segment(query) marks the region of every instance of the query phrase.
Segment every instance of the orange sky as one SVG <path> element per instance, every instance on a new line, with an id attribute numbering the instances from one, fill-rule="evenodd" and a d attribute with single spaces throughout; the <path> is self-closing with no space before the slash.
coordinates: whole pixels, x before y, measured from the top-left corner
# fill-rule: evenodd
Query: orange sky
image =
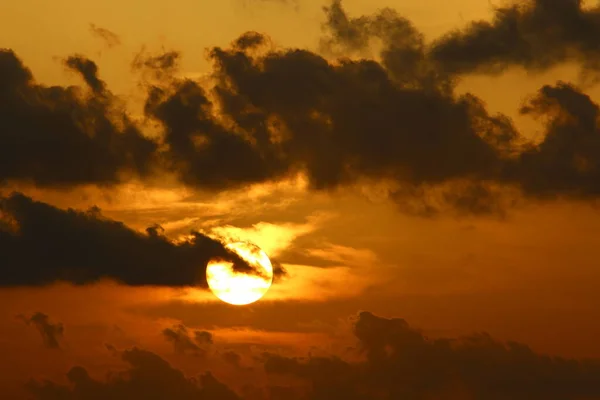
<path id="1" fill-rule="evenodd" d="M 202 289 L 131 287 L 106 281 L 80 287 L 59 283 L 44 287 L 0 288 L 0 316 L 1 382 L 9 396 L 21 397 L 21 383 L 30 378 L 46 378 L 65 383 L 65 374 L 72 365 L 84 365 L 92 376 L 103 377 L 106 370 L 126 365 L 104 347 L 106 343 L 122 350 L 135 345 L 155 352 L 186 373 L 193 374 L 212 368 L 219 379 L 254 380 L 220 359 L 220 354 L 235 349 L 249 366 L 264 347 L 285 355 L 318 354 L 352 356 L 344 353 L 353 342 L 350 318 L 363 310 L 385 318 L 402 318 L 432 337 L 455 337 L 485 331 L 498 340 L 525 343 L 536 352 L 576 358 L 600 358 L 600 321 L 594 317 L 600 304 L 598 258 L 600 223 L 597 200 L 522 200 L 504 215 L 477 216 L 445 214 L 434 217 L 411 216 L 387 198 L 385 189 L 372 182 L 359 182 L 338 190 L 312 192 L 303 176 L 218 192 L 202 191 L 175 182 L 134 180 L 108 187 L 87 185 L 70 188 L 44 188 L 15 180 L 0 190 L 4 196 L 13 189 L 61 209 L 99 207 L 103 215 L 141 232 L 158 222 L 171 240 L 183 239 L 192 230 L 212 232 L 231 241 L 246 240 L 256 243 L 274 260 L 282 259 L 287 275 L 277 280 L 263 299 L 247 307 L 228 306 Z M 267 33 L 277 47 L 298 47 L 318 52 L 324 18 L 323 1 L 229 0 L 220 2 L 172 0 L 82 2 L 75 0 L 40 1 L 25 0 L 0 2 L 0 47 L 11 48 L 32 71 L 37 82 L 46 85 L 82 85 L 81 79 L 59 61 L 70 54 L 81 54 L 97 62 L 100 76 L 114 93 L 126 99 L 137 118 L 144 95 L 130 61 L 144 47 L 153 53 L 174 49 L 182 53 L 181 75 L 196 78 L 211 71 L 204 49 L 214 46 L 227 46 L 246 30 Z M 491 113 L 501 112 L 513 118 L 518 129 L 528 138 L 541 138 L 544 122 L 517 113 L 521 104 L 542 86 L 560 80 L 578 82 L 577 65 L 561 63 L 540 74 L 514 67 L 499 76 L 469 75 L 461 78 L 457 93 L 469 91 L 482 98 Z M 479 0 L 343 0 L 344 7 L 349 16 L 368 15 L 383 7 L 395 8 L 430 39 L 471 21 L 492 16 L 489 2 Z M 207 359 L 177 353 L 162 333 L 177 324 L 214 334 L 214 345 Z M 60 350 L 45 349 L 37 331 L 15 316 L 30 316 L 39 311 L 64 325 Z M 115 33 L 120 41 L 113 46 L 91 32 L 90 23 Z M 598 86 L 590 85 L 584 91 L 595 101 L 600 101 Z"/>

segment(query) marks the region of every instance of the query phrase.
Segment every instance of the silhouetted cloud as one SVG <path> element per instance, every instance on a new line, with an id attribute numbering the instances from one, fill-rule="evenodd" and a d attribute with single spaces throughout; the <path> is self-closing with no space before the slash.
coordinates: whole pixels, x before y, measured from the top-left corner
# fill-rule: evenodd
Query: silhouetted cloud
<path id="1" fill-rule="evenodd" d="M 93 35 L 102 39 L 106 44 L 110 48 L 117 46 L 121 44 L 121 40 L 118 35 L 111 31 L 105 28 L 100 27 L 92 23 L 90 26 L 90 31 Z"/>
<path id="2" fill-rule="evenodd" d="M 178 69 L 181 58 L 181 54 L 176 51 L 167 51 L 157 54 L 149 54 L 146 49 L 142 47 L 141 51 L 136 54 L 131 64 L 132 71 L 150 71 L 154 73 L 156 78 L 164 78 L 166 73 L 172 74 Z"/>
<path id="3" fill-rule="evenodd" d="M 521 153 L 516 163 L 509 165 L 507 179 L 519 182 L 525 193 L 535 196 L 551 197 L 562 194 L 582 198 L 596 198 L 600 193 L 600 128 L 599 123 L 600 107 L 586 95 L 573 86 L 560 82 L 555 85 L 546 85 L 521 108 L 521 113 L 543 118 L 546 124 L 544 139 L 536 146 L 532 146 Z"/>
<path id="4" fill-rule="evenodd" d="M 212 335 L 210 332 L 197 330 L 193 332 L 193 336 L 191 336 L 186 325 L 180 324 L 170 328 L 164 329 L 162 333 L 166 340 L 172 343 L 176 353 L 190 353 L 194 355 L 201 356 L 205 355 L 208 347 L 213 344 Z"/>
<path id="5" fill-rule="evenodd" d="M 271 354 L 265 356 L 265 370 L 272 374 L 290 375 L 301 378 L 311 383 L 307 399 L 396 399 L 405 398 L 418 399 L 427 398 L 536 399 L 574 399 L 595 398 L 600 396 L 600 363 L 595 361 L 580 361 L 549 357 L 537 354 L 525 345 L 511 342 L 503 343 L 496 341 L 485 333 L 457 339 L 429 339 L 401 319 L 384 319 L 367 312 L 361 312 L 356 322 L 354 332 L 366 357 L 366 361 L 358 363 L 350 362 L 334 357 L 310 357 L 306 359 L 289 358 Z"/>
<path id="6" fill-rule="evenodd" d="M 339 55 L 358 52 L 359 54 L 368 50 L 373 47 L 374 38 L 378 40 L 381 47 L 379 54 L 381 64 L 386 70 L 392 80 L 403 87 L 410 87 L 428 91 L 432 90 L 451 93 L 453 86 L 452 79 L 430 60 L 428 46 L 423 35 L 410 20 L 400 15 L 394 10 L 390 8 L 384 8 L 373 14 L 352 18 L 347 15 L 340 0 L 332 0 L 329 6 L 324 8 L 326 19 L 324 26 L 325 35 L 321 40 L 321 46 L 323 50 Z"/>
<path id="7" fill-rule="evenodd" d="M 583 0 L 526 0 L 499 7 L 494 7 L 494 16 L 492 21 L 476 21 L 469 24 L 466 28 L 453 31 L 435 42 L 431 51 L 432 58 L 446 70 L 455 74 L 461 74 L 473 72 L 498 73 L 511 66 L 519 66 L 535 71 L 542 71 L 561 63 L 575 61 L 581 65 L 584 71 L 596 73 L 600 65 L 600 9 L 598 5 L 583 9 Z"/>
<path id="8" fill-rule="evenodd" d="M 48 315 L 40 312 L 36 312 L 31 317 L 19 316 L 23 321 L 29 325 L 33 325 L 39 332 L 43 340 L 45 346 L 52 349 L 59 349 L 60 347 L 59 341 L 62 337 L 64 332 L 64 328 L 62 323 L 51 323 Z"/>
<path id="9" fill-rule="evenodd" d="M 210 332 L 206 331 L 195 331 L 194 334 L 194 339 L 198 345 L 203 347 L 205 346 L 209 346 L 213 344 L 213 336 Z"/>
<path id="10" fill-rule="evenodd" d="M 111 399 L 117 400 L 144 399 L 196 400 L 200 399 L 213 400 L 235 400 L 239 398 L 232 390 L 214 378 L 211 373 L 202 374 L 196 379 L 187 377 L 179 370 L 154 353 L 136 348 L 121 352 L 121 359 L 130 366 L 127 370 L 113 373 L 108 376 L 106 381 L 97 381 L 90 377 L 87 370 L 82 367 L 73 367 L 67 374 L 69 385 L 65 386 L 49 381 L 32 381 L 28 383 L 27 388 L 36 400 L 49 400 L 96 399 L 100 400 Z"/>
<path id="11" fill-rule="evenodd" d="M 595 41 L 599 9 L 583 9 L 579 0 L 538 0 L 497 9 L 494 23 L 479 22 L 429 44 L 410 21 L 390 8 L 355 18 L 347 16 L 340 0 L 333 0 L 326 9 L 324 47 L 345 52 L 366 50 L 375 39 L 382 45 L 377 59 L 327 59 L 312 51 L 286 48 L 274 49 L 266 35 L 247 31 L 226 48 L 216 47 L 209 50 L 214 88 L 179 76 L 180 53 L 172 51 L 152 55 L 142 50 L 131 64 L 134 70 L 150 72 L 154 79 L 146 83 L 145 117 L 163 127 L 163 137 L 149 139 L 127 116 L 98 74 L 97 64 L 81 56 L 70 56 L 64 63 L 81 75 L 92 93 L 85 93 L 74 87 L 45 87 L 34 82 L 30 72 L 10 50 L 0 51 L 0 118 L 6 129 L 0 130 L 0 179 L 32 181 L 39 185 L 113 184 L 133 176 L 147 177 L 158 172 L 173 172 L 184 184 L 198 189 L 218 191 L 305 174 L 312 190 L 327 191 L 366 181 L 386 181 L 392 198 L 406 211 L 430 216 L 447 209 L 470 214 L 502 213 L 523 194 L 537 199 L 553 197 L 597 198 L 597 124 L 590 119 L 596 105 L 575 87 L 562 83 L 547 87 L 522 112 L 552 119 L 541 145 L 532 143 L 519 133 L 506 115 L 489 113 L 483 101 L 472 94 L 458 95 L 455 91 L 456 78 L 462 73 L 520 65 L 538 70 L 574 58 L 590 71 L 598 62 Z M 565 97 L 586 99 L 571 106 Z M 587 111 L 586 116 L 572 108 L 581 106 Z"/>
<path id="12" fill-rule="evenodd" d="M 147 176 L 155 162 L 153 158 L 157 149 L 156 143 L 144 137 L 124 112 L 113 107 L 111 94 L 105 90 L 105 84 L 97 77 L 97 66 L 92 61 L 79 57 L 70 57 L 65 63 L 80 73 L 95 93 L 87 97 L 77 87 L 44 86 L 36 83 L 28 70 L 11 50 L 0 50 L 0 181 L 11 180 L 33 181 L 36 185 L 59 186 L 93 183 L 109 184 L 118 182 L 124 173 Z"/>
<path id="13" fill-rule="evenodd" d="M 95 93 L 100 94 L 104 93 L 105 87 L 105 83 L 98 78 L 98 68 L 96 64 L 92 61 L 81 56 L 70 56 L 65 60 L 65 64 L 69 67 L 81 74 L 83 78 L 86 83 Z"/>
<path id="14" fill-rule="evenodd" d="M 8 197 L 0 199 L 0 251 L 2 262 L 0 270 L 0 286 L 28 286 L 49 284 L 58 281 L 64 281 L 79 285 L 92 283 L 102 279 L 111 279 L 127 285 L 186 286 L 206 286 L 205 268 L 208 261 L 215 258 L 231 261 L 241 271 L 253 273 L 254 269 L 235 254 L 225 248 L 224 244 L 199 232 L 192 232 L 190 240 L 177 244 L 160 235 L 156 227 L 149 228 L 145 235 L 132 230 L 122 223 L 103 217 L 97 207 L 84 212 L 71 209 L 62 210 L 41 202 L 35 201 L 22 194 L 15 193 Z"/>
<path id="15" fill-rule="evenodd" d="M 261 156 L 257 160 L 237 163 L 247 174 L 242 178 L 248 182 L 263 180 L 265 175 L 274 178 L 300 170 L 307 172 L 313 189 L 326 190 L 353 183 L 365 178 L 388 179 L 409 187 L 443 184 L 457 180 L 497 180 L 498 171 L 506 161 L 506 150 L 518 135 L 507 117 L 489 115 L 480 100 L 471 95 L 456 97 L 439 91 L 406 87 L 395 83 L 382 64 L 368 60 L 344 60 L 334 64 L 311 52 L 303 50 L 281 50 L 258 56 L 240 50 L 215 48 L 211 53 L 221 80 L 217 90 L 224 112 L 245 132 L 252 133 L 255 141 L 245 141 L 244 149 L 252 149 Z M 198 132 L 190 122 L 188 132 Z M 200 185 L 199 174 L 192 174 Z"/>
<path id="16" fill-rule="evenodd" d="M 262 353 L 253 357 L 254 366 L 259 365 L 262 369 L 240 367 L 241 356 L 232 350 L 222 353 L 222 359 L 236 368 L 241 379 L 232 376 L 240 395 L 218 381 L 208 371 L 196 379 L 187 377 L 156 354 L 136 348 L 120 352 L 113 349 L 130 367 L 124 371 L 107 373 L 105 381 L 92 379 L 84 367 L 73 367 L 67 375 L 70 385 L 63 385 L 49 381 L 30 381 L 27 386 L 35 399 L 128 399 L 133 398 L 178 399 L 230 399 L 265 400 L 269 399 L 340 400 L 457 398 L 461 399 L 562 400 L 596 399 L 600 396 L 600 361 L 567 359 L 538 354 L 525 345 L 513 342 L 502 343 L 484 333 L 456 338 L 429 338 L 400 318 L 382 318 L 367 312 L 361 312 L 354 321 L 353 330 L 357 343 L 355 349 L 363 355 L 353 354 L 351 360 L 341 356 L 321 356 L 291 357 L 275 353 Z M 250 376 L 252 384 L 238 384 Z M 259 379 L 263 371 L 267 373 L 267 379 Z"/>

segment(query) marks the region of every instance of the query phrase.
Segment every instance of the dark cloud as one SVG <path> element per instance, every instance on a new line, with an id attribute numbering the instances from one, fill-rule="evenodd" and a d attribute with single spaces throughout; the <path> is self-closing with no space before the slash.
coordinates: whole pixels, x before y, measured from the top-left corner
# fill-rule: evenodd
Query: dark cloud
<path id="1" fill-rule="evenodd" d="M 600 398 L 600 363 L 593 361 L 580 361 L 555 358 L 537 354 L 525 345 L 511 342 L 503 343 L 496 341 L 485 333 L 457 339 L 430 339 L 401 319 L 385 319 L 363 311 L 356 321 L 354 332 L 367 361 L 356 363 L 350 362 L 334 357 L 310 357 L 306 359 L 289 358 L 277 355 L 266 355 L 265 370 L 270 373 L 299 377 L 310 383 L 310 392 L 306 399 L 395 399 L 456 398 L 530 400 L 538 399 L 555 400 Z"/>
<path id="2" fill-rule="evenodd" d="M 330 6 L 324 8 L 326 19 L 324 25 L 325 35 L 321 41 L 321 49 L 334 54 L 341 55 L 356 53 L 362 54 L 369 51 L 373 46 L 378 47 L 381 64 L 394 82 L 403 86 L 417 88 L 428 91 L 434 90 L 450 93 L 453 87 L 451 79 L 430 61 L 427 44 L 423 35 L 413 24 L 410 20 L 400 15 L 394 9 L 384 8 L 374 14 L 352 18 L 347 15 L 340 0 L 332 0 Z"/>
<path id="3" fill-rule="evenodd" d="M 156 227 L 149 228 L 145 235 L 134 231 L 123 224 L 103 217 L 97 207 L 87 211 L 63 210 L 34 200 L 16 192 L 8 197 L 0 199 L 0 220 L 5 221 L 0 230 L 0 252 L 2 259 L 0 270 L 0 286 L 28 286 L 49 284 L 58 281 L 64 281 L 79 285 L 92 283 L 102 279 L 112 279 L 127 285 L 186 286 L 206 286 L 205 268 L 208 261 L 215 258 L 231 261 L 240 271 L 253 272 L 253 267 L 247 264 L 235 254 L 226 249 L 222 243 L 198 232 L 192 232 L 192 238 L 186 242 L 174 243 L 159 234 Z"/>
<path id="4" fill-rule="evenodd" d="M 565 197 L 582 198 L 597 197 L 598 181 L 595 104 L 575 87 L 561 83 L 543 88 L 521 112 L 551 119 L 541 145 L 526 141 L 507 116 L 490 114 L 482 100 L 470 94 L 458 95 L 454 91 L 457 75 L 474 71 L 489 71 L 515 64 L 538 70 L 573 58 L 589 69 L 596 64 L 596 8 L 583 10 L 579 1 L 540 0 L 497 9 L 494 23 L 477 22 L 466 30 L 454 32 L 429 45 L 410 21 L 389 8 L 357 18 L 348 17 L 340 0 L 333 0 L 326 10 L 324 47 L 335 52 L 363 52 L 377 41 L 378 57 L 353 60 L 341 57 L 333 61 L 306 49 L 273 49 L 267 37 L 254 31 L 243 34 L 228 48 L 211 48 L 213 88 L 178 76 L 181 54 L 173 50 L 151 55 L 143 49 L 131 64 L 134 70 L 152 73 L 153 80 L 144 83 L 147 93 L 144 109 L 145 116 L 162 127 L 162 137 L 151 140 L 127 116 L 98 74 L 96 63 L 81 56 L 68 57 L 65 64 L 80 74 L 92 93 L 72 87 L 45 87 L 34 82 L 31 74 L 11 51 L 0 51 L 0 119 L 7 127 L 0 132 L 0 179 L 32 181 L 40 185 L 112 184 L 133 176 L 147 177 L 156 172 L 174 172 L 184 184 L 200 189 L 218 191 L 278 180 L 302 172 L 306 174 L 313 190 L 329 191 L 363 182 L 384 180 L 390 184 L 390 196 L 404 210 L 428 216 L 447 210 L 473 214 L 500 214 L 517 202 L 519 191 L 533 198 Z"/>
<path id="5" fill-rule="evenodd" d="M 278 259 L 270 259 L 273 269 L 273 282 L 278 282 L 283 279 L 287 276 L 287 271 L 280 260 Z"/>
<path id="6" fill-rule="evenodd" d="M 449 33 L 435 42 L 431 50 L 432 59 L 439 63 L 443 69 L 455 74 L 461 74 L 475 72 L 498 73 L 511 66 L 519 66 L 535 71 L 542 71 L 561 63 L 572 61 L 578 62 L 586 72 L 597 72 L 600 65 L 600 6 L 583 9 L 583 0 L 525 0 L 494 8 L 494 16 L 492 21 L 474 21 L 465 28 Z"/>
<path id="7" fill-rule="evenodd" d="M 210 332 L 206 331 L 195 331 L 194 334 L 194 339 L 199 346 L 209 346 L 213 344 L 213 336 Z"/>
<path id="8" fill-rule="evenodd" d="M 299 170 L 306 172 L 314 189 L 329 190 L 367 178 L 388 179 L 408 187 L 443 184 L 457 180 L 496 180 L 499 170 L 506 161 L 506 150 L 518 135 L 507 118 L 488 114 L 480 100 L 471 95 L 456 97 L 438 90 L 420 89 L 396 83 L 382 64 L 367 60 L 343 60 L 334 64 L 311 52 L 302 50 L 273 51 L 259 57 L 242 51 L 216 48 L 211 52 L 221 81 L 216 90 L 224 111 L 242 130 L 255 134 L 254 148 L 264 157 L 243 170 L 255 169 L 255 176 L 247 176 L 247 181 L 254 182 L 266 174 L 273 177 Z"/>
<path id="9" fill-rule="evenodd" d="M 552 197 L 561 194 L 581 198 L 596 198 L 600 193 L 600 127 L 598 123 L 600 114 L 598 105 L 572 85 L 561 83 L 552 86 L 546 85 L 521 108 L 521 113 L 543 118 L 546 122 L 545 136 L 539 145 L 532 146 L 521 153 L 516 163 L 509 165 L 507 179 L 520 182 L 525 193 L 535 196 Z"/>
<path id="10" fill-rule="evenodd" d="M 146 114 L 162 123 L 165 130 L 165 143 L 170 147 L 166 156 L 172 168 L 177 171 L 184 182 L 197 187 L 219 190 L 251 183 L 268 181 L 282 175 L 287 171 L 284 164 L 278 162 L 271 149 L 263 143 L 263 150 L 260 143 L 255 144 L 241 132 L 228 129 L 216 120 L 214 106 L 207 96 L 206 91 L 195 81 L 185 80 L 176 83 L 173 88 L 166 89 L 155 86 L 151 87 L 145 107 Z"/>
<path id="11" fill-rule="evenodd" d="M 19 318 L 29 325 L 33 325 L 37 329 L 41 336 L 46 347 L 53 349 L 59 349 L 60 347 L 59 341 L 62 337 L 64 332 L 63 324 L 58 322 L 54 323 L 51 323 L 48 315 L 40 312 L 36 312 L 31 317 L 19 316 Z"/>
<path id="12" fill-rule="evenodd" d="M 241 356 L 237 353 L 233 351 L 226 351 L 221 354 L 224 361 L 236 367 L 240 367 L 241 361 Z"/>
<path id="13" fill-rule="evenodd" d="M 0 180 L 23 180 L 46 186 L 61 186 L 91 183 L 110 184 L 118 182 L 124 173 L 146 176 L 150 174 L 157 145 L 143 136 L 137 127 L 132 123 L 124 112 L 113 107 L 112 96 L 105 88 L 105 84 L 97 77 L 97 67 L 92 61 L 79 57 L 68 57 L 66 64 L 80 73 L 93 91 L 93 95 L 87 96 L 76 87 L 44 86 L 36 83 L 30 73 L 11 50 L 0 50 Z"/>
<path id="14" fill-rule="evenodd" d="M 205 331 L 194 331 L 191 337 L 188 328 L 184 325 L 180 324 L 170 328 L 164 329 L 162 333 L 166 340 L 172 343 L 174 348 L 175 352 L 181 354 L 190 353 L 194 355 L 201 356 L 205 355 L 208 346 L 212 345 L 212 333 Z"/>
<path id="15" fill-rule="evenodd" d="M 143 72 L 151 72 L 155 78 L 164 80 L 168 78 L 168 75 L 172 75 L 180 68 L 181 54 L 176 51 L 167 51 L 157 54 L 150 54 L 144 46 L 135 56 L 131 64 L 132 71 Z"/>
<path id="16" fill-rule="evenodd" d="M 241 50 L 252 49 L 264 45 L 267 41 L 265 36 L 257 32 L 250 31 L 243 34 L 237 39 L 234 41 L 233 45 Z"/>
<path id="17" fill-rule="evenodd" d="M 222 359 L 236 368 L 239 375 L 231 377 L 236 388 L 242 387 L 242 398 L 217 380 L 208 371 L 197 378 L 187 377 L 156 354 L 136 348 L 124 351 L 110 350 L 129 365 L 128 370 L 108 373 L 104 381 L 93 379 L 83 367 L 73 367 L 67 375 L 69 385 L 63 385 L 48 381 L 30 381 L 27 387 L 35 399 L 125 399 L 142 398 L 165 399 L 232 399 L 243 398 L 248 400 L 289 399 L 315 400 L 424 399 L 571 400 L 600 399 L 600 361 L 567 359 L 538 354 L 525 345 L 513 342 L 500 342 L 484 333 L 455 338 L 430 338 L 401 318 L 384 318 L 362 311 L 354 320 L 353 329 L 357 344 L 345 356 L 320 356 L 292 357 L 271 351 L 256 353 L 251 360 L 262 369 L 240 367 L 241 356 L 232 350 L 221 353 Z M 267 379 L 261 379 L 263 370 L 267 375 Z"/>
<path id="18" fill-rule="evenodd" d="M 65 60 L 65 64 L 69 67 L 76 71 L 80 73 L 88 86 L 96 93 L 101 95 L 105 90 L 105 83 L 99 79 L 98 74 L 98 69 L 96 64 L 92 61 L 81 56 L 70 56 Z"/>
<path id="19" fill-rule="evenodd" d="M 127 370 L 112 373 L 108 375 L 106 381 L 99 381 L 92 379 L 84 367 L 73 367 L 67 374 L 69 385 L 65 386 L 49 381 L 32 381 L 28 383 L 27 388 L 36 400 L 73 400 L 77 399 L 96 400 L 112 399 L 117 400 L 143 399 L 172 400 L 235 400 L 239 398 L 233 391 L 219 381 L 210 373 L 203 374 L 196 378 L 188 378 L 179 370 L 154 353 L 136 348 L 121 352 L 121 359 L 130 366 Z"/>
<path id="20" fill-rule="evenodd" d="M 95 36 L 103 40 L 109 48 L 117 46 L 121 44 L 121 40 L 118 35 L 111 31 L 105 28 L 100 27 L 92 23 L 90 26 L 90 32 Z"/>

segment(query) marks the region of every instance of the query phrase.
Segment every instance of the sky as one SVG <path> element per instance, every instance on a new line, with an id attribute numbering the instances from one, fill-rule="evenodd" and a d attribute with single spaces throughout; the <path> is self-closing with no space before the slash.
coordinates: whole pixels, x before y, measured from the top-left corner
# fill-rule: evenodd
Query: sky
<path id="1" fill-rule="evenodd" d="M 598 262 L 600 243 L 600 3 L 575 0 L 482 1 L 478 0 L 306 0 L 144 1 L 8 0 L 0 3 L 0 382 L 0 398 L 44 400 L 157 399 L 281 400 L 444 399 L 600 400 L 600 272 Z M 205 269 L 210 260 L 230 260 L 238 269 L 251 268 L 225 245 L 240 241 L 252 242 L 269 255 L 274 270 L 273 285 L 259 301 L 238 307 L 221 301 L 210 291 Z"/>

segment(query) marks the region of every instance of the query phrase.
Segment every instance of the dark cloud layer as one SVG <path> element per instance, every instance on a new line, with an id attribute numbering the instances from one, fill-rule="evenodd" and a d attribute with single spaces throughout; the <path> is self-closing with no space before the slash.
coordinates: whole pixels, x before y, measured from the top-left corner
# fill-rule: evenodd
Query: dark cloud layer
<path id="1" fill-rule="evenodd" d="M 496 341 L 485 333 L 457 339 L 429 339 L 401 319 L 384 319 L 364 311 L 359 316 L 355 325 L 354 333 L 367 360 L 361 363 L 351 363 L 338 358 L 314 357 L 302 360 L 274 355 L 266 355 L 265 370 L 272 374 L 283 374 L 301 378 L 310 383 L 309 392 L 305 399 L 425 399 L 433 398 L 466 399 L 557 400 L 592 399 L 600 398 L 600 363 L 593 361 L 580 361 L 554 358 L 537 354 L 526 346 L 518 343 L 503 343 Z"/>
<path id="2" fill-rule="evenodd" d="M 94 380 L 83 367 L 73 367 L 67 375 L 70 384 L 62 385 L 49 381 L 32 381 L 26 386 L 37 400 L 146 398 L 179 400 L 188 399 L 306 400 L 437 399 L 556 400 L 600 399 L 600 362 L 558 358 L 537 354 L 525 345 L 512 342 L 502 343 L 483 333 L 455 339 L 443 338 L 430 339 L 400 318 L 382 318 L 367 312 L 361 312 L 356 319 L 353 328 L 361 358 L 352 361 L 336 356 L 312 356 L 295 358 L 273 353 L 256 354 L 253 358 L 255 366 L 267 373 L 269 380 L 255 379 L 253 385 L 244 384 L 240 391 L 239 382 L 231 382 L 241 394 L 236 393 L 207 372 L 196 378 L 189 378 L 155 354 L 134 347 L 119 354 L 130 367 L 126 371 L 108 373 L 106 380 Z M 221 357 L 239 370 L 240 355 L 229 350 Z M 246 374 L 260 372 L 255 368 L 244 369 Z"/>
<path id="3" fill-rule="evenodd" d="M 0 270 L 0 286 L 28 286 L 49 284 L 58 281 L 64 281 L 79 285 L 92 283 L 102 279 L 112 279 L 127 285 L 186 286 L 206 286 L 205 266 L 210 259 L 217 258 L 232 261 L 239 271 L 252 272 L 254 268 L 226 249 L 222 243 L 198 232 L 192 232 L 191 240 L 175 244 L 160 234 L 160 227 L 149 227 L 145 235 L 132 230 L 123 224 L 103 217 L 97 207 L 84 212 L 71 209 L 62 210 L 41 202 L 37 202 L 17 192 L 7 198 L 0 198 L 0 252 L 2 259 Z"/>
<path id="4" fill-rule="evenodd" d="M 77 399 L 96 400 L 126 400 L 137 399 L 176 400 L 235 400 L 239 398 L 232 390 L 217 380 L 209 373 L 202 374 L 196 378 L 188 378 L 179 370 L 173 367 L 163 359 L 154 353 L 136 348 L 122 352 L 121 357 L 123 361 L 129 365 L 129 369 L 109 375 L 106 381 L 97 381 L 90 377 L 87 370 L 82 367 L 73 367 L 68 373 L 69 386 L 62 386 L 50 381 L 31 381 L 27 386 L 31 394 L 40 400 L 73 400 Z"/>
<path id="5" fill-rule="evenodd" d="M 381 42 L 377 59 L 352 60 L 341 57 L 334 62 L 306 49 L 273 49 L 266 35 L 247 31 L 227 48 L 210 48 L 214 88 L 176 76 L 180 53 L 172 51 L 159 55 L 138 54 L 132 65 L 136 71 L 153 71 L 144 109 L 147 118 L 162 125 L 164 136 L 150 140 L 127 116 L 99 76 L 96 63 L 81 56 L 68 57 L 64 63 L 82 76 L 91 94 L 72 87 L 45 87 L 37 83 L 11 50 L 0 52 L 0 120 L 5 126 L 0 132 L 0 179 L 29 180 L 41 185 L 112 184 L 134 176 L 146 177 L 156 171 L 173 171 L 187 186 L 217 191 L 259 182 L 274 181 L 303 171 L 314 190 L 329 190 L 368 180 L 387 180 L 395 186 L 390 197 L 403 206 L 430 215 L 445 207 L 468 213 L 497 213 L 515 202 L 504 197 L 507 188 L 535 198 L 560 197 L 589 198 L 598 196 L 598 128 L 594 115 L 597 105 L 577 88 L 564 82 L 546 86 L 520 111 L 550 120 L 542 144 L 527 143 L 506 116 L 489 114 L 483 101 L 472 95 L 457 95 L 453 89 L 460 74 L 501 70 L 513 64 L 537 70 L 574 59 L 590 71 L 597 63 L 598 9 L 582 9 L 579 0 L 539 0 L 498 8 L 494 22 L 478 22 L 428 43 L 410 21 L 390 9 L 355 18 L 348 17 L 339 0 L 334 0 L 326 10 L 324 48 L 344 53 L 367 50 L 374 40 Z"/>

